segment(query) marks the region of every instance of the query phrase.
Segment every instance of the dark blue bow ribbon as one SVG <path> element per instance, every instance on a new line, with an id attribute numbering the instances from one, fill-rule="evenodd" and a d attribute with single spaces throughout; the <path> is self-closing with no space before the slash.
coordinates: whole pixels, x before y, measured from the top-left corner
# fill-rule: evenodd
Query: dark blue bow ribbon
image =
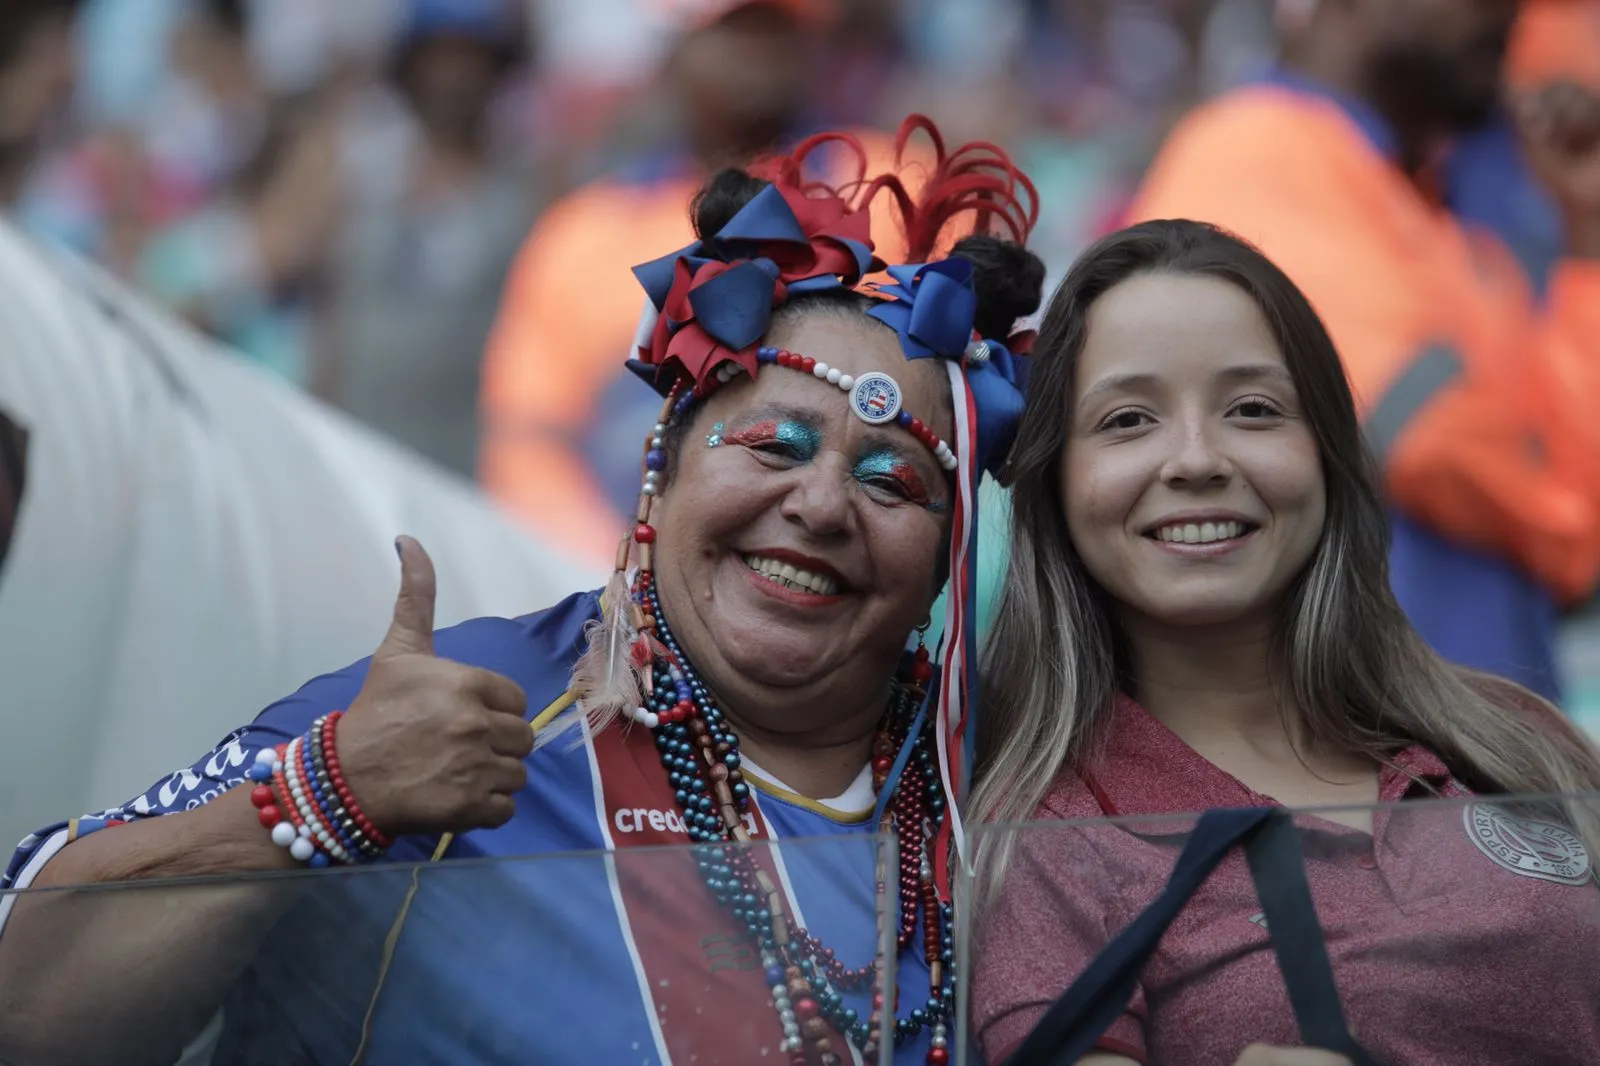
<path id="1" fill-rule="evenodd" d="M 962 360 L 973 337 L 977 299 L 972 280 L 972 263 L 954 256 L 938 262 L 888 267 L 895 284 L 879 286 L 879 293 L 890 298 L 868 312 L 895 330 L 908 359 L 935 357 Z M 968 362 L 965 372 L 977 410 L 977 457 L 979 468 L 996 474 L 1007 455 L 1024 406 L 1020 377 L 1024 362 L 997 339 L 984 338 L 990 353 L 986 362 Z"/>
<path id="2" fill-rule="evenodd" d="M 691 276 L 698 276 L 704 266 L 714 263 L 733 264 L 713 277 L 695 284 L 686 295 L 696 323 L 718 342 L 737 352 L 754 344 L 766 333 L 773 308 L 774 282 L 784 280 L 789 295 L 851 285 L 872 268 L 873 256 L 871 246 L 823 227 L 810 235 L 777 186 L 767 185 L 715 234 L 632 269 L 657 310 L 665 313 L 680 261 L 686 262 Z M 854 261 L 854 276 L 845 281 L 829 267 L 839 264 L 820 264 L 822 272 L 797 277 L 780 267 L 773 255 L 789 260 L 788 250 L 802 263 L 814 262 L 806 256 L 815 238 L 824 238 L 848 252 Z"/>

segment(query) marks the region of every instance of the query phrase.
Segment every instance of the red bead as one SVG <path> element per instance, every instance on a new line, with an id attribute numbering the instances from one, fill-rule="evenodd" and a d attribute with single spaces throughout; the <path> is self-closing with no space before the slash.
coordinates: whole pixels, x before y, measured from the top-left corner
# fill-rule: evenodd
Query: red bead
<path id="1" fill-rule="evenodd" d="M 263 808 L 275 802 L 275 797 L 271 788 L 263 783 L 252 788 L 251 797 L 253 805 L 258 808 Z"/>
<path id="2" fill-rule="evenodd" d="M 892 768 L 893 760 L 886 756 L 876 756 L 872 762 L 872 768 L 875 773 L 882 774 L 887 774 Z"/>
<path id="3" fill-rule="evenodd" d="M 816 1018 L 820 1012 L 818 1005 L 812 998 L 801 998 L 793 1002 L 793 1009 L 797 1018 L 804 1021 Z"/>
<path id="4" fill-rule="evenodd" d="M 800 369 L 807 373 L 813 373 L 815 366 L 815 359 L 810 357 L 802 357 L 800 361 Z"/>
<path id="5" fill-rule="evenodd" d="M 787 350 L 780 349 L 776 357 L 775 361 L 779 366 L 787 367 L 790 365 L 791 355 Z"/>
<path id="6" fill-rule="evenodd" d="M 277 806 L 269 804 L 258 809 L 258 819 L 261 825 L 265 828 L 271 829 L 282 820 L 282 814 Z"/>
<path id="7" fill-rule="evenodd" d="M 945 1066 L 949 1061 L 948 1049 L 941 1047 L 929 1048 L 926 1060 L 928 1066 Z"/>
<path id="8" fill-rule="evenodd" d="M 933 678 L 934 670 L 931 663 L 924 658 L 920 657 L 913 664 L 911 670 L 911 676 L 914 683 L 918 685 L 924 685 Z"/>
<path id="9" fill-rule="evenodd" d="M 654 542 L 656 538 L 656 533 L 652 526 L 644 523 L 639 523 L 634 532 L 634 540 L 640 544 L 650 544 Z"/>

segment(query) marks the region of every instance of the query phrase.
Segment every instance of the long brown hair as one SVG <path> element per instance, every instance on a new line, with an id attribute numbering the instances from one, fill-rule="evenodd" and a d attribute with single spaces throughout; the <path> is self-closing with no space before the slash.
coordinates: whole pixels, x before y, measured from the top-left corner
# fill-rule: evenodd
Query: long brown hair
<path id="1" fill-rule="evenodd" d="M 1003 481 L 1013 489 L 1010 562 L 983 662 L 984 696 L 971 816 L 974 823 L 1019 821 L 1031 817 L 1058 772 L 1084 768 L 1102 743 L 1114 698 L 1131 674 L 1129 656 L 1105 595 L 1087 572 L 1073 547 L 1064 516 L 1058 471 L 1070 426 L 1066 422 L 1091 307 L 1105 292 L 1132 276 L 1150 273 L 1201 275 L 1223 280 L 1248 294 L 1263 314 L 1290 372 L 1322 463 L 1327 495 L 1326 522 L 1315 554 L 1284 597 L 1275 631 L 1272 666 L 1290 705 L 1300 709 L 1306 741 L 1389 762 L 1401 747 L 1418 742 L 1441 756 L 1459 778 L 1479 791 L 1524 794 L 1570 793 L 1600 788 L 1600 755 L 1557 710 L 1519 686 L 1447 664 L 1413 631 L 1387 581 L 1389 534 L 1376 474 L 1336 348 L 1308 300 L 1284 273 L 1251 245 L 1215 227 L 1192 221 L 1153 221 L 1123 230 L 1100 241 L 1077 261 L 1050 301 L 1039 336 L 1024 415 Z M 1007 865 L 1005 834 L 989 833 L 978 851 L 980 899 Z"/>

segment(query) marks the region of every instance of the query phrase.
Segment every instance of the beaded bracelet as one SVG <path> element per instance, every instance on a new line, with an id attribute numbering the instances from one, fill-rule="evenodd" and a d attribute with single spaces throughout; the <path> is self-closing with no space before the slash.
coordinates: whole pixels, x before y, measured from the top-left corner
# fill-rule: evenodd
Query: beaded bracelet
<path id="1" fill-rule="evenodd" d="M 351 815 L 348 804 L 334 804 L 339 795 L 332 782 L 328 768 L 327 745 L 324 740 L 330 726 L 325 718 L 318 726 L 312 728 L 303 739 L 302 759 L 308 781 L 322 810 L 328 814 L 329 827 L 338 841 L 347 851 L 370 860 L 380 857 L 384 850 L 373 842 L 359 829 Z"/>
<path id="2" fill-rule="evenodd" d="M 274 843 L 288 849 L 294 860 L 318 867 L 328 866 L 330 859 L 317 850 L 310 833 L 293 804 L 283 798 L 289 795 L 283 767 L 283 748 L 263 748 L 258 754 L 247 776 L 258 783 L 252 791 L 252 802 L 258 811 L 258 820 L 269 829 Z"/>
<path id="3" fill-rule="evenodd" d="M 284 771 L 290 795 L 301 820 L 311 831 L 314 841 L 320 850 L 342 865 L 351 865 L 355 861 L 330 833 L 320 804 L 305 780 L 303 764 L 304 738 L 299 736 L 289 744 L 283 760 Z"/>
<path id="4" fill-rule="evenodd" d="M 381 851 L 394 846 L 393 838 L 379 830 L 367 817 L 356 801 L 344 779 L 335 744 L 337 725 L 344 715 L 344 711 L 333 711 L 325 718 L 322 730 L 322 741 L 329 779 L 341 803 L 349 814 L 357 829 Z"/>
<path id="5" fill-rule="evenodd" d="M 393 844 L 393 838 L 379 831 L 356 803 L 343 776 L 336 752 L 336 726 L 343 713 L 338 710 L 315 721 L 308 732 L 284 745 L 260 750 L 246 776 L 256 783 L 251 795 L 260 823 L 271 832 L 274 843 L 289 850 L 293 859 L 320 868 L 335 863 L 349 865 L 376 860 Z"/>

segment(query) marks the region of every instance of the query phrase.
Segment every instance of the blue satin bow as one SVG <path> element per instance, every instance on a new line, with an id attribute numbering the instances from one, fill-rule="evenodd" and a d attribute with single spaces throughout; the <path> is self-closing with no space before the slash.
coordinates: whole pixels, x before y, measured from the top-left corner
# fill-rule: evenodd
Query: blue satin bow
<path id="1" fill-rule="evenodd" d="M 737 352 L 754 344 L 766 333 L 773 307 L 774 282 L 784 280 L 789 295 L 852 285 L 872 268 L 873 252 L 869 245 L 835 230 L 829 223 L 836 220 L 814 219 L 811 234 L 777 187 L 769 184 L 738 211 L 716 234 L 632 269 L 657 310 L 665 312 L 680 260 L 685 262 L 693 276 L 710 263 L 733 264 L 712 278 L 694 285 L 686 295 L 696 323 L 718 342 Z M 848 253 L 854 262 L 854 276 L 842 282 L 835 267 L 845 264 L 806 258 L 819 238 Z M 781 268 L 774 255 L 803 265 Z"/>
<path id="2" fill-rule="evenodd" d="M 888 267 L 895 284 L 879 286 L 879 293 L 890 298 L 867 312 L 895 330 L 908 359 L 935 357 L 961 360 L 972 338 L 978 301 L 972 282 L 972 264 L 966 259 L 955 257 L 931 263 Z M 977 467 L 996 475 L 1006 458 L 1024 407 L 1020 376 L 1024 365 L 999 339 L 984 338 L 991 352 L 986 362 L 967 364 L 965 372 L 977 410 Z"/>

